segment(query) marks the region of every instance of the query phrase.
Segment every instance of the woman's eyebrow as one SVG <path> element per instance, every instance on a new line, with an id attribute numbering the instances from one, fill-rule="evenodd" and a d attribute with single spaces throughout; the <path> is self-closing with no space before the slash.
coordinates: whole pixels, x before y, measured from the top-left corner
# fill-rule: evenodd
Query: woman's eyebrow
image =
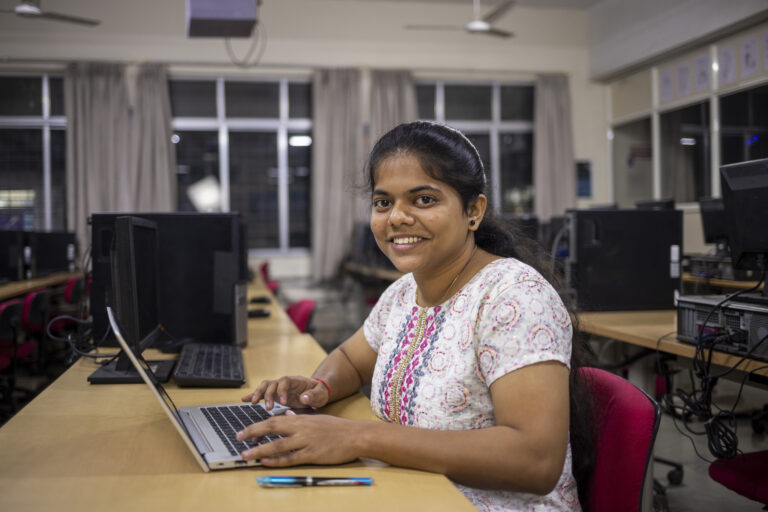
<path id="1" fill-rule="evenodd" d="M 424 185 L 416 187 L 415 187 L 407 191 L 411 194 L 421 192 L 426 190 L 427 191 L 441 192 L 442 191 L 438 188 L 431 185 Z"/>

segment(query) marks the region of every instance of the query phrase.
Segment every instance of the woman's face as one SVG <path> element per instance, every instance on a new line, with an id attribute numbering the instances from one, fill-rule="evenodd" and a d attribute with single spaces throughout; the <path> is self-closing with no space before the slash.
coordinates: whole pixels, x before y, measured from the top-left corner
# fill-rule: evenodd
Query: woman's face
<path id="1" fill-rule="evenodd" d="M 447 184 L 429 176 L 422 168 L 418 159 L 406 153 L 398 153 L 382 161 L 375 174 L 370 224 L 378 246 L 400 271 L 431 274 L 450 266 L 462 249 L 473 242 L 469 232 L 470 216 L 464 211 L 458 192 Z M 477 206 L 473 203 L 468 211 L 470 215 Z"/>

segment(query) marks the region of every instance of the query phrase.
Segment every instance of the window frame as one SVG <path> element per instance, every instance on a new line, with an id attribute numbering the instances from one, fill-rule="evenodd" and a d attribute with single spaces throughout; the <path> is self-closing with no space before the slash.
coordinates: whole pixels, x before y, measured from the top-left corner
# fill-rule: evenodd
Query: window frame
<path id="1" fill-rule="evenodd" d="M 249 254 L 258 257 L 292 254 L 305 255 L 310 253 L 312 247 L 290 247 L 290 236 L 289 171 L 288 166 L 288 141 L 289 133 L 299 131 L 312 133 L 313 123 L 312 118 L 289 118 L 289 84 L 298 83 L 311 83 L 311 77 L 285 77 L 275 78 L 263 77 L 209 76 L 169 75 L 169 81 L 213 81 L 216 85 L 216 113 L 216 118 L 185 117 L 172 117 L 172 128 L 173 132 L 194 131 L 214 131 L 218 132 L 219 170 L 219 180 L 221 188 L 221 211 L 231 211 L 230 198 L 230 151 L 229 134 L 234 131 L 241 132 L 273 131 L 277 134 L 279 246 L 274 248 L 249 248 Z M 279 118 L 227 118 L 226 113 L 226 84 L 235 82 L 266 83 L 277 83 L 279 88 Z"/>
<path id="2" fill-rule="evenodd" d="M 490 199 L 493 213 L 498 215 L 502 213 L 501 166 L 501 155 L 499 138 L 502 133 L 525 134 L 531 134 L 535 138 L 535 127 L 534 120 L 528 121 L 506 121 L 501 119 L 501 86 L 526 86 L 535 87 L 534 81 L 516 80 L 505 81 L 497 80 L 482 80 L 472 81 L 443 79 L 439 80 L 419 79 L 415 81 L 415 86 L 435 86 L 435 118 L 430 120 L 448 124 L 453 127 L 468 135 L 488 135 L 490 151 L 489 174 L 491 182 L 489 185 Z M 445 86 L 491 86 L 491 120 L 452 120 L 445 117 Z M 533 160 L 530 165 L 533 169 Z"/>
<path id="3" fill-rule="evenodd" d="M 52 215 L 52 189 L 51 176 L 52 172 L 51 155 L 51 130 L 67 130 L 67 120 L 65 115 L 57 116 L 52 116 L 50 110 L 50 78 L 64 78 L 63 72 L 0 72 L 0 78 L 21 78 L 36 77 L 42 80 L 41 97 L 42 114 L 38 116 L 4 116 L 0 113 L 0 129 L 41 129 L 43 153 L 42 157 L 43 169 L 43 214 L 42 230 L 51 231 L 53 222 Z"/>

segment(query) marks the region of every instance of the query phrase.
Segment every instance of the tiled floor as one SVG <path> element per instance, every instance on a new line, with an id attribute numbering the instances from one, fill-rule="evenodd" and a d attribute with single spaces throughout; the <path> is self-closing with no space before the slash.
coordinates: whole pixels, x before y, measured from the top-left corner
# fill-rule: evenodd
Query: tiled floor
<path id="1" fill-rule="evenodd" d="M 685 467 L 682 485 L 670 486 L 666 478 L 670 467 L 659 464 L 654 464 L 654 478 L 665 486 L 668 505 L 671 512 L 759 512 L 763 505 L 742 497 L 711 479 L 708 474 L 709 463 L 697 456 L 691 441 L 687 439 L 676 429 L 670 416 L 664 414 L 656 443 L 656 455 L 682 463 Z M 370 306 L 364 306 L 365 295 L 360 287 L 349 282 L 337 283 L 332 286 L 320 288 L 299 282 L 283 282 L 281 286 L 281 301 L 286 304 L 302 298 L 312 298 L 318 302 L 313 318 L 314 336 L 327 350 L 331 350 L 340 342 L 360 327 Z M 768 449 L 768 436 L 754 434 L 748 419 L 739 420 L 737 432 L 739 437 L 739 448 L 745 452 Z M 705 436 L 696 436 L 693 440 L 699 453 L 709 461 L 713 458 L 707 448 L 707 442 Z M 768 403 L 768 392 L 764 399 Z"/>

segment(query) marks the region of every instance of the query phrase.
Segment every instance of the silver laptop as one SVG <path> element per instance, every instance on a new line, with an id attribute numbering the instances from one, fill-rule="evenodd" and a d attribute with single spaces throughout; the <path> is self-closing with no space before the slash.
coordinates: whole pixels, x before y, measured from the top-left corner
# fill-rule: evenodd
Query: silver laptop
<path id="1" fill-rule="evenodd" d="M 111 308 L 107 306 L 107 313 L 111 327 L 122 349 L 126 353 L 139 374 L 157 399 L 203 471 L 244 467 L 261 465 L 257 460 L 246 461 L 239 455 L 242 451 L 254 445 L 235 440 L 235 433 L 248 425 L 283 413 L 289 409 L 278 404 L 269 412 L 259 404 L 242 403 L 222 405 L 183 407 L 177 409 L 164 388 L 157 380 L 144 359 L 133 351 L 122 335 Z M 269 442 L 281 436 L 267 436 L 262 442 Z"/>

